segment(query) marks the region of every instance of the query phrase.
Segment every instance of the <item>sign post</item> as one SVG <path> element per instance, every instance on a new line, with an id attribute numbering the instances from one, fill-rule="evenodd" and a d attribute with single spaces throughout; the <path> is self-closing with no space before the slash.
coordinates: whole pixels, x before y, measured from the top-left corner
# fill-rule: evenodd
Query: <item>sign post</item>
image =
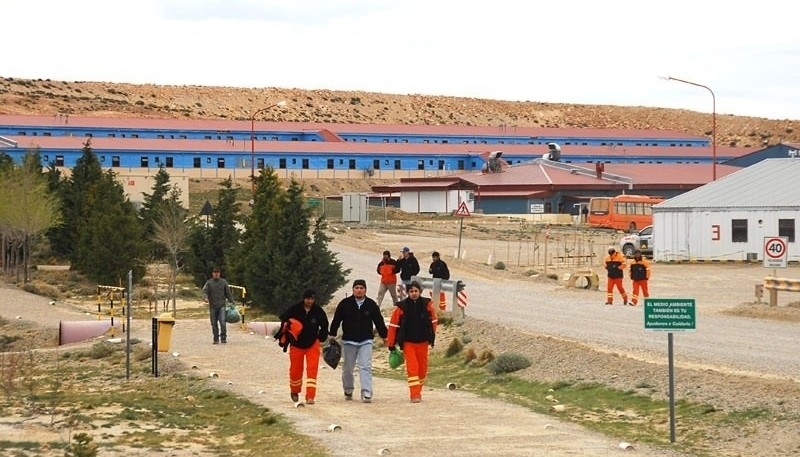
<path id="1" fill-rule="evenodd" d="M 457 254 L 456 258 L 461 258 L 461 243 L 463 228 L 463 221 L 465 217 L 470 217 L 470 213 L 466 205 L 466 201 L 462 201 L 459 206 L 454 215 L 460 218 L 459 231 L 459 236 L 458 243 Z"/>
<path id="2" fill-rule="evenodd" d="M 674 443 L 676 439 L 675 408 L 675 389 L 674 368 L 673 331 L 694 331 L 696 327 L 696 312 L 694 299 L 676 298 L 671 299 L 655 298 L 645 298 L 644 305 L 644 324 L 645 330 L 654 331 L 668 331 L 668 371 L 669 393 L 670 437 L 670 442 Z"/>
<path id="3" fill-rule="evenodd" d="M 766 268 L 787 268 L 788 260 L 788 237 L 764 237 L 764 247 L 763 266 Z"/>

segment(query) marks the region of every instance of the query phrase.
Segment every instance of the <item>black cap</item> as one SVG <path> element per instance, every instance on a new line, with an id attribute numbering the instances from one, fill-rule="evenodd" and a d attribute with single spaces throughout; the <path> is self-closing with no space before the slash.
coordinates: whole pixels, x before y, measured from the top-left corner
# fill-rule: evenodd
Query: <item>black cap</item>
<path id="1" fill-rule="evenodd" d="M 316 294 L 315 290 L 311 289 L 306 289 L 303 293 L 303 298 L 316 298 Z"/>
<path id="2" fill-rule="evenodd" d="M 353 283 L 353 288 L 355 288 L 357 286 L 362 286 L 365 288 L 367 287 L 366 282 L 365 280 L 361 279 L 356 279 Z"/>

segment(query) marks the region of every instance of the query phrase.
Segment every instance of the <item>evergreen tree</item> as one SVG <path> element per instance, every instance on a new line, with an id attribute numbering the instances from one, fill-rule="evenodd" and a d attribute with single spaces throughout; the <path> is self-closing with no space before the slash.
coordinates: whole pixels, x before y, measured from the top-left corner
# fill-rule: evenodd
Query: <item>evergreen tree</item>
<path id="1" fill-rule="evenodd" d="M 252 214 L 246 223 L 246 228 L 235 270 L 238 279 L 245 285 L 252 300 L 257 306 L 268 312 L 279 313 L 298 296 L 304 288 L 316 288 L 321 302 L 327 302 L 338 288 L 345 283 L 346 272 L 341 270 L 341 265 L 327 248 L 327 238 L 323 235 L 324 222 L 320 220 L 315 224 L 313 237 L 310 229 L 311 213 L 302 196 L 303 187 L 294 180 L 290 183 L 288 190 L 284 190 L 273 170 L 267 168 L 255 179 L 256 187 Z"/>
<path id="2" fill-rule="evenodd" d="M 202 221 L 195 221 L 190 231 L 189 240 L 190 249 L 186 256 L 187 265 L 197 287 L 202 286 L 209 276 L 212 268 L 216 266 L 224 270 L 229 280 L 235 280 L 228 267 L 233 261 L 229 258 L 236 253 L 239 245 L 241 235 L 237 225 L 242 219 L 241 211 L 236 196 L 238 190 L 233 188 L 233 182 L 231 178 L 227 178 L 220 184 L 222 188 L 219 193 L 217 203 L 213 213 L 210 218 L 210 224 L 208 228 Z"/>
<path id="3" fill-rule="evenodd" d="M 125 197 L 124 190 L 111 170 L 101 174 L 99 178 L 90 188 L 89 197 L 85 202 L 85 220 L 80 228 L 72 255 L 73 265 L 90 279 L 100 284 L 117 286 L 122 284 L 129 270 L 133 270 L 133 276 L 136 281 L 144 276 L 145 268 L 142 260 L 145 256 L 146 246 L 143 240 L 143 229 L 139 221 L 133 204 Z"/>
<path id="4" fill-rule="evenodd" d="M 171 188 L 170 183 L 170 176 L 164 167 L 160 166 L 158 171 L 154 176 L 154 183 L 152 187 L 152 193 L 143 193 L 143 202 L 139 213 L 144 229 L 144 234 L 148 242 L 153 259 L 161 259 L 165 257 L 167 253 L 164 247 L 153 240 L 155 229 L 155 222 L 169 196 Z"/>
<path id="5" fill-rule="evenodd" d="M 90 138 L 84 144 L 82 157 L 78 158 L 70 176 L 66 181 L 62 180 L 57 186 L 53 181 L 55 174 L 52 167 L 48 174 L 51 188 L 55 187 L 61 202 L 62 225 L 52 228 L 48 233 L 51 248 L 57 254 L 72 260 L 74 252 L 81 229 L 85 227 L 89 210 L 88 203 L 93 187 L 100 179 L 103 173 L 99 160 L 91 147 Z"/>

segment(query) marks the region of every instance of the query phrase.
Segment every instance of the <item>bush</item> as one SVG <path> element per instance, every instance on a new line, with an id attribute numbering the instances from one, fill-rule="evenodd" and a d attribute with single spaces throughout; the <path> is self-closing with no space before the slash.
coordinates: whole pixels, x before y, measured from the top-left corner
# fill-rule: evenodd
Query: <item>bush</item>
<path id="1" fill-rule="evenodd" d="M 459 338 L 454 338 L 451 342 L 446 351 L 445 357 L 451 357 L 463 350 L 464 346 Z"/>
<path id="2" fill-rule="evenodd" d="M 487 369 L 493 374 L 509 373 L 521 370 L 530 366 L 531 362 L 528 358 L 520 354 L 514 353 L 505 353 L 500 355 L 487 365 Z"/>
<path id="3" fill-rule="evenodd" d="M 466 363 L 470 363 L 476 360 L 478 356 L 475 350 L 476 349 L 469 347 L 465 353 L 465 361 Z"/>
<path id="4" fill-rule="evenodd" d="M 506 268 L 505 264 L 501 261 L 495 262 L 494 269 L 499 270 L 505 270 Z"/>

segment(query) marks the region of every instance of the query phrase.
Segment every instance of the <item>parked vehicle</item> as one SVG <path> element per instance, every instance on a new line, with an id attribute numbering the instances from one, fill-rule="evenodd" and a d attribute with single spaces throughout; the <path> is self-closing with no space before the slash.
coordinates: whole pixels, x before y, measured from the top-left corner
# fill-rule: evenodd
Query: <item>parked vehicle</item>
<path id="1" fill-rule="evenodd" d="M 587 222 L 590 227 L 602 227 L 633 232 L 653 223 L 652 214 L 652 205 L 663 202 L 664 198 L 641 195 L 631 195 L 625 194 L 614 197 L 594 197 L 590 199 L 589 204 Z"/>
<path id="2" fill-rule="evenodd" d="M 653 226 L 650 225 L 637 232 L 623 236 L 619 241 L 619 245 L 622 253 L 627 257 L 632 257 L 635 250 L 639 249 L 643 255 L 651 256 L 653 252 Z"/>

